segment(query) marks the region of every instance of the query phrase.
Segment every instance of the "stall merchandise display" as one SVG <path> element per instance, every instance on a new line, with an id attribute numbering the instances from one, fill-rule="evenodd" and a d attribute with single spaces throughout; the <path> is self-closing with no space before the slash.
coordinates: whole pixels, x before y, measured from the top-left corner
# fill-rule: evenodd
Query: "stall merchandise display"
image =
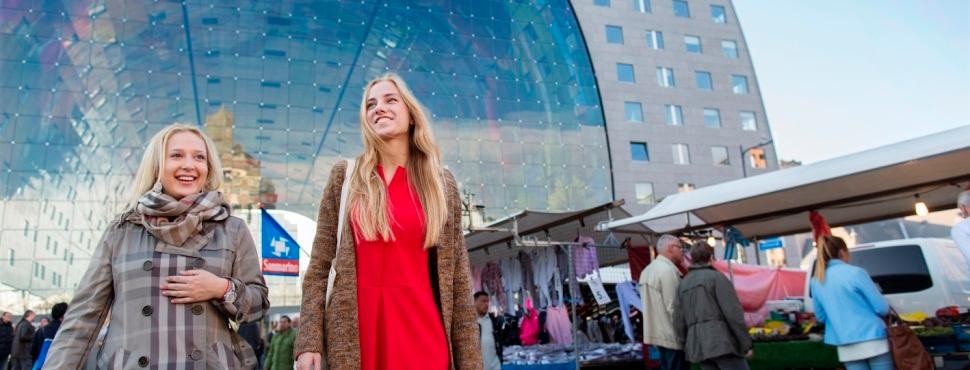
<path id="1" fill-rule="evenodd" d="M 549 345 L 517 346 L 505 347 L 503 351 L 504 364 L 517 365 L 527 365 L 573 363 L 577 360 L 570 347 L 556 344 L 547 344 Z M 582 347 L 579 354 L 580 364 L 599 364 L 617 361 L 642 360 L 642 347 L 641 343 L 625 344 L 601 344 L 593 343 Z"/>

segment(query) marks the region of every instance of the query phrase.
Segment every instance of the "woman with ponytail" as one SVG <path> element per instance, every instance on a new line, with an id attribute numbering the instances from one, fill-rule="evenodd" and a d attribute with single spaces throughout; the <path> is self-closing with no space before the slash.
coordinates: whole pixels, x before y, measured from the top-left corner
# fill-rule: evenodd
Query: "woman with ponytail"
<path id="1" fill-rule="evenodd" d="M 844 363 L 846 370 L 891 370 L 895 368 L 891 354 L 885 324 L 882 318 L 889 314 L 890 307 L 866 271 L 859 267 L 848 264 L 851 255 L 843 239 L 828 234 L 818 238 L 815 274 L 810 283 L 817 320 L 825 325 L 824 340 L 826 344 L 837 346 L 837 351 L 840 361 Z"/>
<path id="2" fill-rule="evenodd" d="M 304 279 L 301 315 L 303 322 L 295 344 L 298 368 L 302 370 L 341 369 L 446 369 L 461 370 L 482 368 L 478 328 L 472 296 L 469 262 L 460 225 L 460 200 L 456 180 L 443 168 L 427 114 L 401 78 L 394 74 L 387 74 L 367 83 L 361 103 L 359 117 L 364 150 L 354 161 L 340 161 L 333 166 L 321 202 L 311 260 Z"/>

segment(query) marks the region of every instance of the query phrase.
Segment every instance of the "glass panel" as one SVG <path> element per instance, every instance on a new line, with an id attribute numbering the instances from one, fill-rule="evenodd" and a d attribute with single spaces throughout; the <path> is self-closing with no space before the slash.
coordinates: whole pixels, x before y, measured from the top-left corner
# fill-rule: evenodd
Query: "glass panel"
<path id="1" fill-rule="evenodd" d="M 718 109 L 710 108 L 704 108 L 704 122 L 706 127 L 713 128 L 720 128 L 721 124 L 720 115 Z"/>
<path id="2" fill-rule="evenodd" d="M 730 163 L 727 148 L 722 146 L 711 146 L 712 159 L 713 165 L 718 166 L 726 166 L 730 165 Z"/>
<path id="3" fill-rule="evenodd" d="M 754 112 L 750 112 L 742 111 L 741 113 L 740 111 L 741 129 L 748 131 L 757 131 L 757 125 L 756 116 Z"/>
<path id="4" fill-rule="evenodd" d="M 690 159 L 689 152 L 687 144 L 672 144 L 673 160 L 673 164 L 685 165 L 690 164 Z"/>
<path id="5" fill-rule="evenodd" d="M 718 5 L 710 5 L 712 20 L 716 23 L 726 23 L 726 18 L 725 7 Z"/>
<path id="6" fill-rule="evenodd" d="M 609 0 L 594 0 L 594 5 L 598 6 L 602 6 L 607 7 L 611 6 L 611 1 Z"/>
<path id="7" fill-rule="evenodd" d="M 663 50 L 664 46 L 663 33 L 660 31 L 648 31 L 646 36 L 647 40 L 648 47 L 655 50 Z"/>
<path id="8" fill-rule="evenodd" d="M 635 82 L 634 69 L 633 65 L 621 63 L 617 63 L 617 77 L 619 81 L 624 82 Z"/>
<path id="9" fill-rule="evenodd" d="M 617 26 L 607 25 L 606 30 L 607 42 L 617 44 L 624 44 L 623 31 L 622 27 Z"/>
<path id="10" fill-rule="evenodd" d="M 722 51 L 724 56 L 735 59 L 739 58 L 739 55 L 736 42 L 731 40 L 722 40 L 721 44 L 722 46 Z"/>
<path id="11" fill-rule="evenodd" d="M 665 105 L 666 121 L 667 124 L 677 126 L 683 124 L 683 115 L 681 106 L 677 105 L 671 105 L 667 104 L 669 105 Z"/>
<path id="12" fill-rule="evenodd" d="M 654 191 L 652 183 L 635 183 L 635 195 L 637 204 L 651 204 L 655 203 L 655 198 Z"/>
<path id="13" fill-rule="evenodd" d="M 627 121 L 636 122 L 643 122 L 643 118 L 642 105 L 638 102 L 624 102 L 625 112 L 625 116 Z"/>
<path id="14" fill-rule="evenodd" d="M 713 86 L 710 72 L 698 71 L 695 72 L 697 88 L 701 90 L 709 90 L 707 91 L 713 90 Z"/>
<path id="15" fill-rule="evenodd" d="M 686 51 L 690 53 L 695 53 L 699 54 L 702 53 L 701 40 L 698 36 L 684 36 Z"/>
<path id="16" fill-rule="evenodd" d="M 634 8 L 635 10 L 640 12 L 643 13 L 651 13 L 652 11 L 651 0 L 633 0 Z"/>
<path id="17" fill-rule="evenodd" d="M 732 75 L 732 91 L 736 94 L 747 94 L 749 93 L 747 80 L 747 76 L 737 75 Z"/>
<path id="18" fill-rule="evenodd" d="M 675 80 L 674 73 L 672 68 L 663 67 L 659 67 L 656 69 L 657 79 L 658 85 L 662 87 L 675 87 Z"/>
<path id="19" fill-rule="evenodd" d="M 675 16 L 680 17 L 689 18 L 690 16 L 689 8 L 687 0 L 673 0 L 673 8 Z"/>
<path id="20" fill-rule="evenodd" d="M 649 161 L 649 156 L 647 148 L 647 144 L 642 142 L 631 142 L 630 144 L 631 148 L 631 152 L 632 160 L 637 161 Z"/>

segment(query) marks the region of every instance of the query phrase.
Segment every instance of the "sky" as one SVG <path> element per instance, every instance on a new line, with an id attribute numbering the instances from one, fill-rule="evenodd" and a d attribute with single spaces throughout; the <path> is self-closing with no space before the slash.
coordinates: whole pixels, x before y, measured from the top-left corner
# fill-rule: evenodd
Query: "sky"
<path id="1" fill-rule="evenodd" d="M 899 1 L 854 0 L 793 1 L 733 0 L 753 61 L 779 159 L 801 161 L 805 164 L 836 157 L 970 124 L 970 0 Z"/>

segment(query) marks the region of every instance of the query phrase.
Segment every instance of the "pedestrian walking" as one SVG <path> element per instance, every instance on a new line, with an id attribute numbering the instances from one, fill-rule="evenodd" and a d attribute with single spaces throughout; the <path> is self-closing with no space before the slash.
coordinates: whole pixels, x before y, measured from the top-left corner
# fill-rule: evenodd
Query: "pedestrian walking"
<path id="1" fill-rule="evenodd" d="M 296 337 L 297 329 L 291 327 L 292 321 L 289 317 L 284 315 L 280 318 L 278 326 L 278 332 L 273 338 L 269 346 L 264 366 L 264 370 L 292 370 L 294 363 L 294 342 Z"/>
<path id="2" fill-rule="evenodd" d="M 11 352 L 14 333 L 14 328 L 12 322 L 12 313 L 4 311 L 0 315 L 0 370 L 6 369 L 7 361 Z"/>
<path id="3" fill-rule="evenodd" d="M 674 306 L 681 277 L 681 273 L 677 266 L 682 263 L 684 253 L 681 241 L 672 235 L 665 234 L 660 237 L 657 243 L 657 258 L 645 267 L 640 276 L 640 291 L 644 309 L 644 332 L 643 339 L 644 343 L 656 346 L 660 353 L 661 370 L 680 370 L 689 369 L 683 349 L 682 340 L 677 334 L 673 326 Z"/>
<path id="4" fill-rule="evenodd" d="M 31 370 L 33 365 L 33 360 L 30 352 L 35 330 L 33 323 L 36 315 L 32 310 L 27 310 L 15 327 L 12 345 L 12 349 L 7 370 Z"/>
<path id="5" fill-rule="evenodd" d="M 68 307 L 68 303 L 61 302 L 54 305 L 51 312 L 51 321 L 46 325 L 37 329 L 32 342 L 31 351 L 32 358 L 35 363 L 38 359 L 40 354 L 45 340 L 49 338 L 53 340 L 60 327 L 63 318 Z"/>
<path id="6" fill-rule="evenodd" d="M 489 293 L 482 291 L 474 293 L 475 306 L 478 318 L 477 321 L 480 333 L 480 344 L 483 361 L 484 370 L 501 370 L 503 350 L 501 341 L 505 327 L 505 322 L 502 316 L 488 313 L 490 298 Z"/>

